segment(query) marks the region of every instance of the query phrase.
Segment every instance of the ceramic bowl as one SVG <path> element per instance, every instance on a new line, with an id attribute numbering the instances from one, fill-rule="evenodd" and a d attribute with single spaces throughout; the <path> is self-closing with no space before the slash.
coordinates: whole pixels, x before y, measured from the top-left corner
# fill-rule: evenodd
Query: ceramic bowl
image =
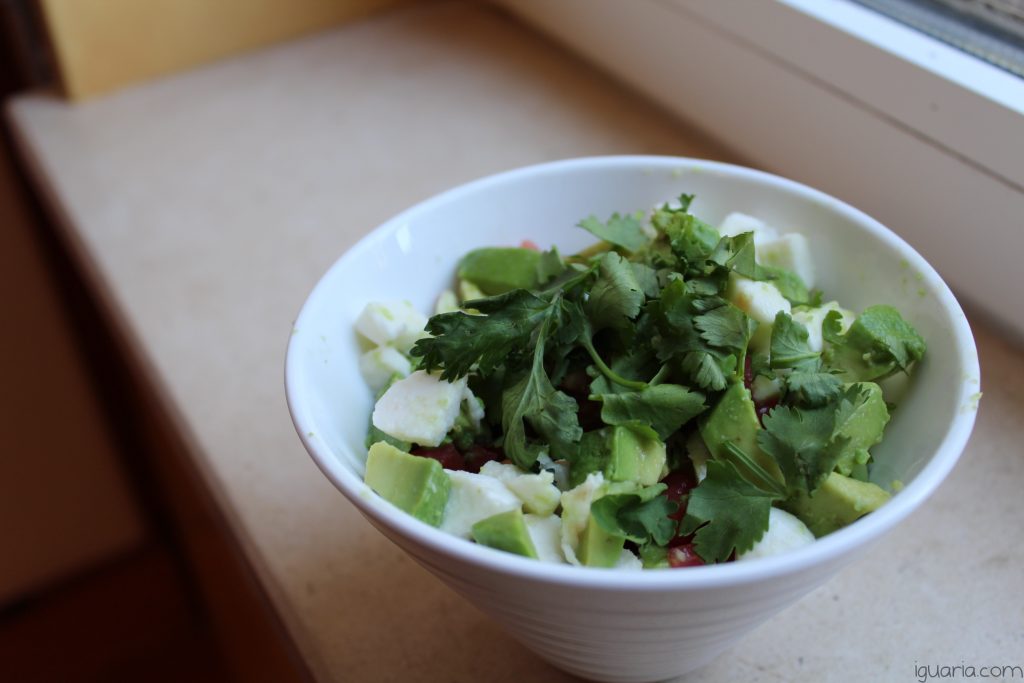
<path id="1" fill-rule="evenodd" d="M 980 387 L 977 354 L 968 323 L 952 293 L 932 267 L 904 241 L 871 217 L 820 191 L 761 171 L 701 160 L 643 156 L 571 159 L 514 170 L 471 182 L 416 205 L 371 231 L 332 266 L 312 291 L 294 325 L 286 360 L 286 394 L 297 433 L 320 469 L 377 529 L 543 658 L 576 675 L 603 681 L 654 681 L 681 674 L 705 664 L 765 620 L 824 582 L 917 508 L 943 481 L 961 454 L 973 426 Z M 872 478 L 887 488 L 896 479 L 904 485 L 882 509 L 795 552 L 753 561 L 684 569 L 623 571 L 546 564 L 470 543 L 419 522 L 378 497 L 362 481 L 366 451 L 363 444 L 373 400 L 357 369 L 359 348 L 352 321 L 371 300 L 406 299 L 427 313 L 440 290 L 451 286 L 458 257 L 474 247 L 518 243 L 524 239 L 568 253 L 595 241 L 575 224 L 583 217 L 646 209 L 684 193 L 697 195 L 690 211 L 715 225 L 732 210 L 752 214 L 783 231 L 798 231 L 808 236 L 826 300 L 834 298 L 855 311 L 876 303 L 894 304 L 927 340 L 929 349 L 876 454 Z"/>

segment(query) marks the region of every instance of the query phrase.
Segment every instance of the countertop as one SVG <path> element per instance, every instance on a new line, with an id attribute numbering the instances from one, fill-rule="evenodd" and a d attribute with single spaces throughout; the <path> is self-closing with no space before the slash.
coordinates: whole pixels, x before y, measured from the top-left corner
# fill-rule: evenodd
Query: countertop
<path id="1" fill-rule="evenodd" d="M 432 2 L 386 13 L 364 21 L 75 106 L 43 93 L 22 95 L 9 104 L 10 122 L 44 196 L 60 219 L 73 255 L 90 275 L 92 292 L 110 308 L 147 363 L 149 378 L 174 416 L 200 471 L 313 676 L 322 681 L 556 681 L 570 678 L 532 655 L 375 532 L 316 468 L 294 433 L 283 396 L 283 358 L 293 319 L 315 280 L 361 235 L 396 212 L 444 188 L 499 170 L 546 160 L 595 154 L 660 153 L 742 162 L 742 158 L 680 123 L 507 15 L 486 5 Z M 1024 665 L 1024 546 L 1020 524 L 1024 516 L 1024 354 L 984 321 L 972 318 L 982 362 L 984 394 L 974 435 L 951 477 L 925 506 L 834 580 L 757 629 L 738 646 L 686 681 L 852 680 L 917 681 L 919 665 Z"/>

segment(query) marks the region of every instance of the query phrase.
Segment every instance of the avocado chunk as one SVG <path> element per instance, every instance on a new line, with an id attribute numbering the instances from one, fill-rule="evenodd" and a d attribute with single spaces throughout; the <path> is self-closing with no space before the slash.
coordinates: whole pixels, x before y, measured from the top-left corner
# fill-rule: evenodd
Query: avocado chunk
<path id="1" fill-rule="evenodd" d="M 412 455 L 402 451 L 390 444 L 380 441 L 370 446 L 366 463 L 364 482 L 383 498 L 414 517 L 435 527 L 441 523 L 450 490 L 450 481 L 439 461 L 430 458 Z"/>
<path id="2" fill-rule="evenodd" d="M 842 450 L 836 465 L 836 470 L 841 474 L 863 480 L 866 474 L 866 464 L 869 458 L 868 449 L 881 441 L 885 427 L 890 417 L 883 396 L 881 388 L 873 382 L 864 382 L 850 385 L 847 394 L 855 397 L 848 410 L 842 410 L 837 414 L 836 435 L 849 440 Z"/>
<path id="3" fill-rule="evenodd" d="M 612 429 L 610 437 L 610 456 L 605 471 L 606 480 L 621 482 L 637 482 L 643 486 L 652 486 L 662 479 L 667 457 L 665 444 L 657 437 L 655 432 L 619 425 Z"/>
<path id="4" fill-rule="evenodd" d="M 474 250 L 465 255 L 457 267 L 457 277 L 474 283 L 485 295 L 492 296 L 520 288 L 527 289 L 537 288 L 538 283 L 538 269 L 541 259 L 541 253 L 537 250 L 515 247 L 487 247 Z"/>
<path id="5" fill-rule="evenodd" d="M 832 472 L 812 495 L 799 494 L 788 502 L 784 507 L 794 514 L 819 538 L 848 525 L 863 516 L 879 508 L 890 499 L 890 494 L 875 484 L 854 479 Z"/>
<path id="6" fill-rule="evenodd" d="M 615 566 L 620 559 L 625 542 L 625 537 L 606 531 L 590 513 L 586 527 L 581 537 L 577 553 L 578 560 L 586 566 L 610 568 Z"/>
<path id="7" fill-rule="evenodd" d="M 738 381 L 728 387 L 717 404 L 700 427 L 700 434 L 710 453 L 716 458 L 722 458 L 725 453 L 725 444 L 729 442 L 733 443 L 747 454 L 767 472 L 780 482 L 784 482 L 780 469 L 773 458 L 760 449 L 757 442 L 757 436 L 761 428 L 750 392 Z"/>
<path id="8" fill-rule="evenodd" d="M 472 537 L 479 544 L 538 560 L 538 554 L 531 537 L 521 508 L 516 508 L 486 518 L 475 523 L 472 527 Z"/>

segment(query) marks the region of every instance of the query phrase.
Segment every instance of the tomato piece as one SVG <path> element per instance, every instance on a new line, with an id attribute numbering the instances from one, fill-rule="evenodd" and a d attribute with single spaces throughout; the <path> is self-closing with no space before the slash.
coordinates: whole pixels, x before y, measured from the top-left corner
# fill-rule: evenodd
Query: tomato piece
<path id="1" fill-rule="evenodd" d="M 505 459 L 505 455 L 500 447 L 491 447 L 475 444 L 468 448 L 465 454 L 465 470 L 474 473 L 479 473 L 480 469 L 486 462 L 493 461 L 501 461 Z"/>
<path id="2" fill-rule="evenodd" d="M 686 466 L 682 468 L 671 472 L 661 481 L 667 486 L 666 493 L 668 500 L 679 503 L 684 496 L 697 486 L 696 476 L 692 467 Z M 679 505 L 677 511 L 668 515 L 670 519 L 677 520 L 682 520 L 685 514 L 686 509 L 685 502 Z"/>
<path id="3" fill-rule="evenodd" d="M 667 557 L 670 567 L 675 568 L 680 568 L 697 566 L 701 566 L 706 563 L 698 556 L 691 541 L 677 545 L 672 545 L 668 548 Z"/>
<path id="4" fill-rule="evenodd" d="M 539 246 L 534 242 L 528 239 L 521 240 L 520 246 L 521 248 L 528 249 L 535 251 L 541 251 Z"/>
<path id="5" fill-rule="evenodd" d="M 410 453 L 417 456 L 431 458 L 437 460 L 445 469 L 454 470 L 462 470 L 466 469 L 466 464 L 463 456 L 454 445 L 449 443 L 436 447 L 420 447 L 413 449 Z"/>

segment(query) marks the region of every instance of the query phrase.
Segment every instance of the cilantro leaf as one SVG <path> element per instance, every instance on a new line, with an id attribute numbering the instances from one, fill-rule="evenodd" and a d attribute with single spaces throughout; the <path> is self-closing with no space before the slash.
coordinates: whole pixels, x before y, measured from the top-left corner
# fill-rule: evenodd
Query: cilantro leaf
<path id="1" fill-rule="evenodd" d="M 530 469 L 538 457 L 543 446 L 528 443 L 524 420 L 550 445 L 551 455 L 556 458 L 563 457 L 572 451 L 582 434 L 578 419 L 578 404 L 574 399 L 554 387 L 544 369 L 544 348 L 551 316 L 541 324 L 533 354 L 532 366 L 520 379 L 505 389 L 502 395 L 502 425 L 504 432 L 503 448 L 506 454 L 516 465 L 525 470 Z"/>
<path id="2" fill-rule="evenodd" d="M 721 239 L 716 229 L 689 213 L 689 207 L 693 199 L 692 195 L 683 195 L 679 197 L 680 205 L 677 209 L 666 204 L 655 211 L 651 220 L 652 226 L 668 243 L 673 256 L 679 261 L 676 269 L 688 276 L 700 276 L 706 274 L 708 270 L 707 260 L 714 252 Z"/>
<path id="3" fill-rule="evenodd" d="M 778 266 L 762 265 L 760 268 L 765 279 L 771 282 L 792 305 L 812 305 L 812 297 L 807 287 L 801 278 L 794 272 Z"/>
<path id="4" fill-rule="evenodd" d="M 608 425 L 619 425 L 637 422 L 651 426 L 662 440 L 666 439 L 683 425 L 706 409 L 703 395 L 675 384 L 661 384 L 654 386 L 649 386 L 639 391 L 599 394 L 593 397 L 602 402 L 601 419 Z"/>
<path id="5" fill-rule="evenodd" d="M 641 290 L 647 298 L 657 298 L 660 294 L 660 287 L 658 281 L 657 271 L 650 266 L 642 263 L 630 262 L 631 267 L 636 281 L 639 285 Z"/>
<path id="6" fill-rule="evenodd" d="M 566 266 L 557 249 L 553 246 L 551 250 L 542 252 L 538 261 L 536 269 L 537 275 L 537 282 L 542 285 L 562 274 L 566 270 Z"/>
<path id="7" fill-rule="evenodd" d="M 574 488 L 583 482 L 591 472 L 603 472 L 608 462 L 610 454 L 607 444 L 607 435 L 604 429 L 583 432 L 578 444 L 565 456 L 570 463 L 569 472 L 569 485 Z"/>
<path id="8" fill-rule="evenodd" d="M 776 315 L 772 330 L 770 345 L 770 366 L 774 369 L 783 369 L 788 368 L 814 372 L 819 366 L 820 353 L 812 350 L 809 344 L 809 333 L 805 326 L 793 320 L 791 316 L 780 310 Z"/>
<path id="9" fill-rule="evenodd" d="M 481 373 L 487 373 L 530 346 L 536 328 L 551 315 L 551 303 L 525 290 L 519 289 L 488 298 L 474 300 L 471 306 L 484 315 L 470 315 L 460 311 L 435 315 L 428 320 L 426 329 L 432 336 L 418 340 L 410 352 L 413 357 L 421 357 L 424 369 L 430 371 L 440 367 L 442 379 L 453 380 L 468 374 L 475 364 Z"/>
<path id="10" fill-rule="evenodd" d="M 715 258 L 723 265 L 740 275 L 755 280 L 765 280 L 765 275 L 761 267 L 755 260 L 755 248 L 752 232 L 747 232 L 731 237 L 724 237 L 721 242 Z"/>
<path id="11" fill-rule="evenodd" d="M 768 527 L 769 514 L 772 501 L 780 499 L 778 493 L 761 489 L 743 477 L 732 462 L 712 459 L 707 462 L 707 476 L 689 495 L 686 514 L 680 528 L 682 534 L 694 533 L 694 548 L 705 562 L 714 563 L 726 561 L 733 553 L 745 553 L 763 536 Z"/>
<path id="12" fill-rule="evenodd" d="M 837 472 L 849 476 L 858 465 L 866 465 L 871 456 L 867 450 L 882 440 L 885 425 L 889 422 L 889 414 L 880 387 L 874 383 L 856 383 L 849 386 L 844 392 L 836 407 L 834 435 L 847 438 L 840 452 L 836 465 Z"/>
<path id="13" fill-rule="evenodd" d="M 595 332 L 607 327 L 628 328 L 631 320 L 637 316 L 645 299 L 641 286 L 630 263 L 615 252 L 607 252 L 601 257 L 597 277 L 590 291 L 590 295 L 585 304 L 585 310 L 593 326 Z"/>
<path id="14" fill-rule="evenodd" d="M 829 314 L 823 323 L 823 334 L 832 346 L 826 359 L 829 364 L 855 380 L 880 380 L 898 371 L 908 372 L 911 365 L 923 358 L 926 350 L 926 342 L 911 325 L 903 319 L 897 310 L 888 305 L 877 305 L 865 309 L 843 336 L 837 333 L 838 319 Z"/>
<path id="15" fill-rule="evenodd" d="M 754 320 L 747 316 L 742 310 L 730 303 L 726 303 L 694 318 L 694 324 L 701 333 L 701 337 L 711 345 L 738 353 L 745 352 L 749 340 L 757 324 Z"/>
<path id="16" fill-rule="evenodd" d="M 701 388 L 714 391 L 719 391 L 726 388 L 730 377 L 735 371 L 738 359 L 734 356 L 728 356 L 718 357 L 706 351 L 690 351 L 683 357 L 681 366 Z"/>
<path id="17" fill-rule="evenodd" d="M 785 382 L 787 389 L 787 395 L 798 404 L 808 407 L 820 407 L 837 399 L 843 388 L 843 382 L 838 376 L 825 372 L 816 372 L 797 370 L 785 377 Z"/>
<path id="18" fill-rule="evenodd" d="M 642 213 L 622 216 L 615 212 L 606 222 L 602 222 L 592 215 L 581 221 L 578 225 L 603 240 L 632 252 L 640 251 L 650 240 L 649 236 L 643 231 Z"/>
<path id="19" fill-rule="evenodd" d="M 805 410 L 788 406 L 778 406 L 763 418 L 764 429 L 758 433 L 757 440 L 759 447 L 774 458 L 780 467 L 790 492 L 804 492 L 811 495 L 834 469 L 848 438 L 835 434 L 836 422 L 836 406 Z"/>
<path id="20" fill-rule="evenodd" d="M 666 495 L 661 494 L 665 485 L 645 489 L 639 493 L 609 494 L 595 500 L 591 506 L 591 513 L 594 519 L 606 532 L 640 544 L 645 544 L 653 541 L 660 545 L 665 545 L 675 536 L 677 523 L 668 516 L 676 510 L 676 504 L 670 501 Z M 651 490 L 660 495 L 649 496 Z"/>

